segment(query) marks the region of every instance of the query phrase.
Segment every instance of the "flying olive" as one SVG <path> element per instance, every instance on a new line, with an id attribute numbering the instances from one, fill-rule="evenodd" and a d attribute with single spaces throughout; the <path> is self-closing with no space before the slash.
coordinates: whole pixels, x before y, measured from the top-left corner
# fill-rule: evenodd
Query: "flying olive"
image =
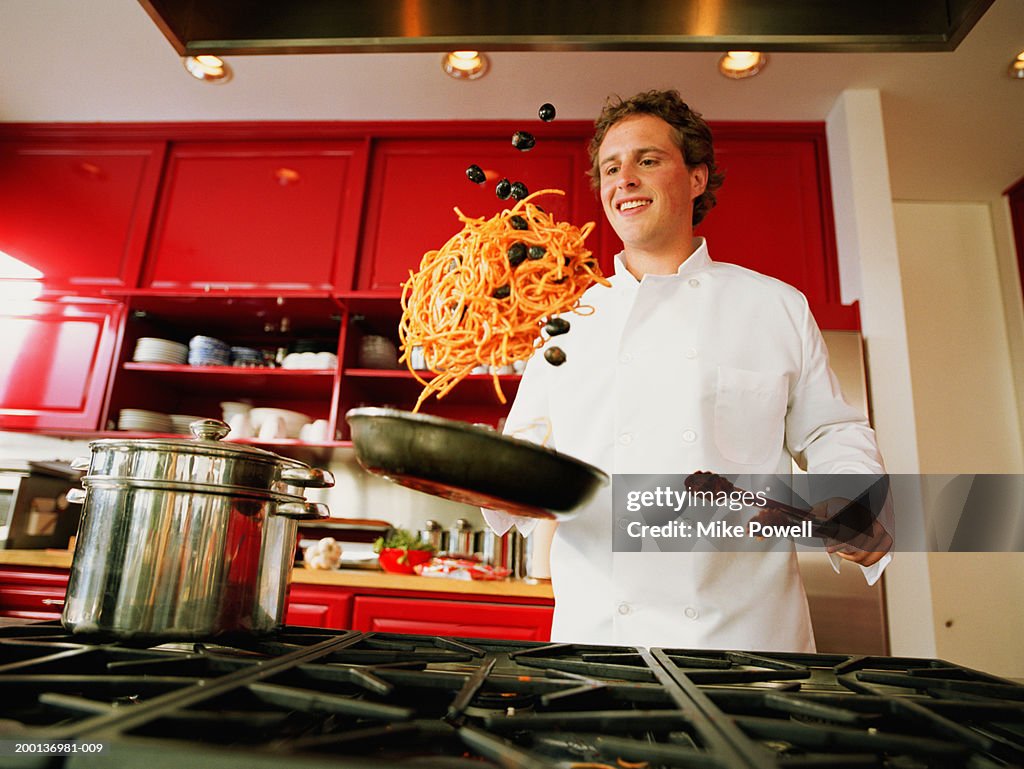
<path id="1" fill-rule="evenodd" d="M 570 322 L 560 317 L 555 317 L 548 320 L 543 329 L 551 336 L 555 336 L 567 333 L 570 329 Z"/>
<path id="2" fill-rule="evenodd" d="M 557 347 L 551 347 L 545 350 L 544 357 L 551 365 L 558 366 L 562 365 L 566 360 L 566 355 L 562 349 L 556 346 Z"/>

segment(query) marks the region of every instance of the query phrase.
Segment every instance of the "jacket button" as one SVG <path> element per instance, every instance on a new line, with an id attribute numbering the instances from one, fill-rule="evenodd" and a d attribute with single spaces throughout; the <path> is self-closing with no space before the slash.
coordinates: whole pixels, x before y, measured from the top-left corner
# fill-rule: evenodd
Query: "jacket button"
<path id="1" fill-rule="evenodd" d="M 685 442 L 691 443 L 695 441 L 697 437 L 696 432 L 690 429 L 688 429 L 683 432 L 682 437 Z"/>
<path id="2" fill-rule="evenodd" d="M 698 288 L 700 286 L 700 282 L 699 280 L 695 278 L 690 278 L 689 283 L 690 287 L 694 288 Z"/>
<path id="3" fill-rule="evenodd" d="M 618 440 L 621 445 L 628 445 L 632 443 L 633 438 L 632 434 L 628 433 L 624 433 L 619 436 Z"/>
<path id="4" fill-rule="evenodd" d="M 633 355 L 627 352 L 620 356 L 619 360 L 621 364 L 630 364 L 633 360 Z"/>
<path id="5" fill-rule="evenodd" d="M 685 353 L 685 357 L 692 360 L 696 358 L 699 352 L 694 348 L 689 348 Z"/>
<path id="6" fill-rule="evenodd" d="M 694 620 L 700 615 L 697 609 L 693 607 L 686 607 L 684 611 L 684 615 L 689 619 Z"/>
<path id="7" fill-rule="evenodd" d="M 620 615 L 627 615 L 631 613 L 631 606 L 627 603 L 623 602 L 618 604 L 617 610 Z"/>

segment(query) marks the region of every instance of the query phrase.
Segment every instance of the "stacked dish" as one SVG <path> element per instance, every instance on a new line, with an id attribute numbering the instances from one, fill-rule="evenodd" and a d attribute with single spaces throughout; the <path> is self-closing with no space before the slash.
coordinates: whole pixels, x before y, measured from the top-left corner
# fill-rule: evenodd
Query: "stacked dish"
<path id="1" fill-rule="evenodd" d="M 205 419 L 204 417 L 192 415 L 170 414 L 170 418 L 173 432 L 177 434 L 186 435 L 191 435 L 190 426 L 192 422 Z"/>
<path id="2" fill-rule="evenodd" d="M 312 421 L 309 416 L 298 412 L 276 408 L 254 408 L 249 411 L 249 417 L 251 426 L 261 439 L 298 438 L 303 427 Z"/>
<path id="3" fill-rule="evenodd" d="M 194 366 L 229 366 L 231 361 L 231 347 L 227 343 L 215 338 L 196 335 L 190 340 L 188 348 L 188 363 Z"/>
<path id="4" fill-rule="evenodd" d="M 232 346 L 230 349 L 230 357 L 231 365 L 235 367 L 261 367 L 265 364 L 262 353 L 256 349 L 239 346 Z"/>
<path id="5" fill-rule="evenodd" d="M 133 362 L 141 362 L 171 364 L 183 364 L 187 362 L 189 355 L 189 347 L 181 343 L 164 339 L 148 337 L 141 337 L 137 341 L 133 355 Z"/>
<path id="6" fill-rule="evenodd" d="M 369 335 L 362 338 L 358 352 L 358 363 L 361 368 L 384 369 L 393 369 L 398 368 L 398 353 L 397 348 L 393 341 L 386 337 L 373 335 Z"/>
<path id="7" fill-rule="evenodd" d="M 171 416 L 164 413 L 145 410 L 124 408 L 120 410 L 118 425 L 118 429 L 124 431 L 162 433 L 170 433 L 174 432 Z"/>

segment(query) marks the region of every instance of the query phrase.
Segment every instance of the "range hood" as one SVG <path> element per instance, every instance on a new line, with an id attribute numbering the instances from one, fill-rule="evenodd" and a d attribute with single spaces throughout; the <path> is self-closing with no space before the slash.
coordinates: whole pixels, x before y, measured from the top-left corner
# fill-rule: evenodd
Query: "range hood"
<path id="1" fill-rule="evenodd" d="M 268 54 L 476 50 L 493 51 L 538 50 L 695 51 L 749 49 L 765 51 L 834 51 L 853 52 L 953 50 L 994 0 L 698 0 L 632 0 L 628 3 L 587 0 L 350 0 L 139 0 L 179 54 Z"/>

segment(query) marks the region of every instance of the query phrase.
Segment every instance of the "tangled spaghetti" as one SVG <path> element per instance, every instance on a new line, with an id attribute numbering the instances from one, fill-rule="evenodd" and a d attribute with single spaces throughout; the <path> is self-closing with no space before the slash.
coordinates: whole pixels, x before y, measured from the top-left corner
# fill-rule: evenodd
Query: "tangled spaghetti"
<path id="1" fill-rule="evenodd" d="M 458 208 L 454 209 L 464 228 L 439 249 L 426 252 L 418 269 L 403 285 L 402 302 L 403 313 L 399 327 L 402 354 L 401 358 L 424 388 L 413 410 L 417 411 L 432 392 L 440 399 L 479 365 L 490 365 L 496 394 L 505 403 L 496 369 L 529 358 L 544 342 L 541 330 L 547 320 L 569 311 L 580 313 L 579 298 L 595 282 L 609 285 L 583 241 L 594 228 L 592 221 L 581 228 L 558 221 L 531 201 L 544 194 L 566 194 L 560 190 L 541 190 L 530 195 L 490 219 L 466 217 Z M 427 367 L 436 375 L 425 380 L 412 364 L 411 350 L 421 346 Z"/>

